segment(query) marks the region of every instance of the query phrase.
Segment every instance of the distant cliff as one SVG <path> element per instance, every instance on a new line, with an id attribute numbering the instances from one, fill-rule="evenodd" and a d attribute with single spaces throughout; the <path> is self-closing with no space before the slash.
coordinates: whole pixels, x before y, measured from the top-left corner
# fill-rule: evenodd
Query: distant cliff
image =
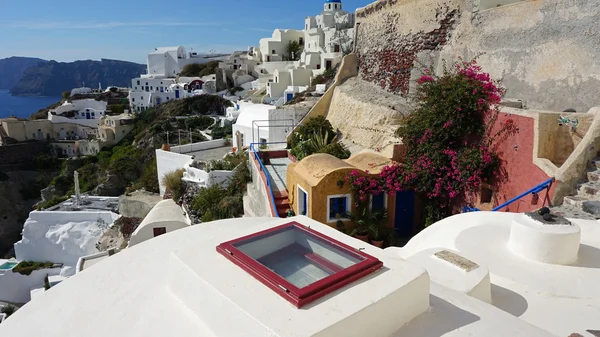
<path id="1" fill-rule="evenodd" d="M 118 86 L 128 86 L 132 78 L 136 77 L 145 72 L 145 65 L 122 61 L 102 59 L 101 61 L 95 61 L 89 60 L 66 63 L 60 63 L 55 61 L 51 61 L 28 68 L 24 73 L 21 79 L 10 91 L 11 95 L 52 96 L 59 96 L 65 91 L 69 91 L 74 88 L 83 86 L 83 85 L 96 88 L 100 82 L 104 88 L 111 85 Z"/>
<path id="2" fill-rule="evenodd" d="M 10 89 L 14 87 L 21 79 L 26 69 L 32 66 L 37 66 L 38 64 L 48 62 L 41 59 L 36 58 L 22 57 L 9 57 L 11 58 L 0 59 L 0 89 Z"/>

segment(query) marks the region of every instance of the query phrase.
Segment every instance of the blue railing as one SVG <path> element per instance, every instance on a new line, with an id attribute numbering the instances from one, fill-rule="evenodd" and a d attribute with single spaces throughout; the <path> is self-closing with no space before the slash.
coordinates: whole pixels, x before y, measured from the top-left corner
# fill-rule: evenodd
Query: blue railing
<path id="1" fill-rule="evenodd" d="M 260 157 L 259 153 L 260 151 L 256 149 L 257 145 L 260 150 L 260 146 L 267 146 L 271 144 L 288 144 L 285 142 L 273 142 L 269 143 L 250 143 L 250 151 L 253 152 L 254 158 L 256 159 L 260 166 L 261 171 L 264 172 L 268 189 L 268 192 L 275 216 L 275 217 L 279 217 L 277 210 L 277 205 L 275 204 L 275 200 L 270 175 L 268 171 L 265 167 Z"/>
<path id="2" fill-rule="evenodd" d="M 532 194 L 536 194 L 546 189 L 547 189 L 546 195 L 543 202 L 542 206 L 545 205 L 548 194 L 553 182 L 554 182 L 554 177 L 544 182 L 517 196 L 498 206 L 492 209 L 492 211 L 498 211 L 516 202 L 526 196 Z M 462 213 L 468 212 L 472 212 L 479 211 L 481 210 L 477 208 L 473 208 L 466 206 L 462 207 Z"/>

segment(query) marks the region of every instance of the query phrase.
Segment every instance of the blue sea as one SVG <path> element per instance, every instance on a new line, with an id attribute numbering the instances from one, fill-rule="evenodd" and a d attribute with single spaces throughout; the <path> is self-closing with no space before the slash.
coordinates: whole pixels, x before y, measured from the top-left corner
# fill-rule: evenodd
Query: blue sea
<path id="1" fill-rule="evenodd" d="M 5 118 L 14 115 L 21 118 L 27 118 L 34 113 L 41 109 L 60 101 L 62 97 L 35 97 L 15 96 L 11 96 L 7 90 L 0 89 L 0 118 Z"/>

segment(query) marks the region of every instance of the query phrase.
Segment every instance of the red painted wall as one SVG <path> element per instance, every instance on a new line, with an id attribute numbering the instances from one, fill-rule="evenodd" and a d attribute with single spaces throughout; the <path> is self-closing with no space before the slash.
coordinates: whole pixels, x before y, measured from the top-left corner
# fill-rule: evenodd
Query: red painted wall
<path id="1" fill-rule="evenodd" d="M 501 178 L 493 182 L 494 191 L 491 204 L 476 204 L 481 210 L 489 210 L 509 200 L 551 178 L 533 163 L 534 129 L 534 119 L 530 117 L 505 113 L 501 113 L 491 134 L 495 134 L 502 124 L 509 118 L 513 120 L 518 129 L 517 133 L 502 140 L 496 140 L 493 146 L 495 146 L 502 162 L 500 174 Z M 541 208 L 547 191 L 544 191 L 539 194 L 539 200 L 536 204 L 532 204 L 532 197 L 530 194 L 500 211 L 521 212 L 525 212 L 535 210 Z M 549 196 L 553 193 L 555 184 L 553 184 Z M 479 195 L 475 200 L 479 201 Z"/>

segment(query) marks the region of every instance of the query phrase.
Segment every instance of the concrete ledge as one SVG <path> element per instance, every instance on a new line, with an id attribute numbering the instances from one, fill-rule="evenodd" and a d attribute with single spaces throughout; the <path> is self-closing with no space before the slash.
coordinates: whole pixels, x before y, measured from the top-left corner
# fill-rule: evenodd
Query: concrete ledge
<path id="1" fill-rule="evenodd" d="M 432 281 L 440 284 L 488 303 L 492 303 L 490 277 L 488 268 L 479 263 L 474 262 L 471 258 L 466 258 L 463 254 L 452 250 L 441 248 L 431 248 L 419 252 L 407 258 L 407 260 L 425 268 L 429 274 Z"/>

